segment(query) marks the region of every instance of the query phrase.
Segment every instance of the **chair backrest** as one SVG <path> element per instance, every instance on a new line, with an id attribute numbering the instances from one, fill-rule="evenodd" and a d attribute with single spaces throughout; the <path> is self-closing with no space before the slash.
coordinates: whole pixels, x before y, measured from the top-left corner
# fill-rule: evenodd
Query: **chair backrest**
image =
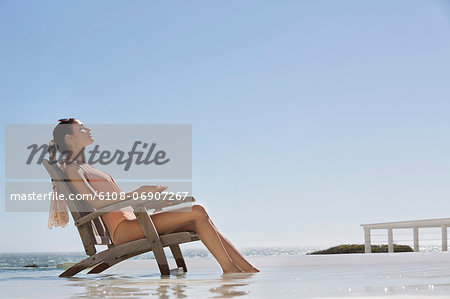
<path id="1" fill-rule="evenodd" d="M 109 233 L 101 218 L 100 217 L 78 227 L 79 232 L 86 252 L 88 255 L 92 255 L 96 253 L 95 245 L 107 245 L 111 246 L 113 244 L 109 235 Z M 47 159 L 43 159 L 42 163 L 46 169 L 57 188 L 58 192 L 64 194 L 64 198 L 68 199 L 70 194 L 76 194 L 60 167 L 58 167 L 56 163 L 50 163 Z M 75 222 L 82 217 L 96 210 L 86 201 L 82 200 L 67 200 L 67 205 L 74 221 Z"/>

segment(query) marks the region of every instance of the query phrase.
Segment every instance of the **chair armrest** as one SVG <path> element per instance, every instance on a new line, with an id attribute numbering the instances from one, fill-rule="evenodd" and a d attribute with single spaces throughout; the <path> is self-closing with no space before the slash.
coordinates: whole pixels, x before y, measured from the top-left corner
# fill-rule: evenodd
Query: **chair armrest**
<path id="1" fill-rule="evenodd" d="M 126 207 L 131 207 L 135 208 L 145 206 L 146 209 L 160 209 L 169 206 L 166 204 L 156 201 L 152 201 L 140 199 L 134 199 L 130 198 L 132 199 L 123 200 L 103 207 L 87 215 L 82 217 L 74 222 L 77 227 L 87 223 L 101 216 L 110 212 L 116 211 Z M 191 202 L 195 201 L 194 197 L 187 197 L 182 201 L 174 201 L 173 205 L 169 205 L 171 206 L 183 203 Z"/>

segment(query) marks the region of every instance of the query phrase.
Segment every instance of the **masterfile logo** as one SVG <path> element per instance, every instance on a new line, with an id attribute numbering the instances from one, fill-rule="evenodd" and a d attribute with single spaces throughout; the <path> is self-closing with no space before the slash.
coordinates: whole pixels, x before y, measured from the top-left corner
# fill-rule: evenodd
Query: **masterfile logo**
<path id="1" fill-rule="evenodd" d="M 49 146 L 49 142 L 53 139 L 53 131 L 55 124 L 16 124 L 6 125 L 5 160 L 5 211 L 48 211 L 48 201 L 52 199 L 50 178 L 42 163 L 45 159 L 56 165 L 69 164 L 82 154 L 86 164 L 107 173 L 117 181 L 123 191 L 133 190 L 144 184 L 169 186 L 164 196 L 170 198 L 185 198 L 192 194 L 192 126 L 184 124 L 167 124 L 163 125 L 145 124 L 134 125 L 126 124 L 87 124 L 93 137 L 94 142 L 85 147 L 83 151 L 74 153 L 67 150 L 60 152 L 53 146 Z M 53 159 L 49 158 L 53 153 Z"/>

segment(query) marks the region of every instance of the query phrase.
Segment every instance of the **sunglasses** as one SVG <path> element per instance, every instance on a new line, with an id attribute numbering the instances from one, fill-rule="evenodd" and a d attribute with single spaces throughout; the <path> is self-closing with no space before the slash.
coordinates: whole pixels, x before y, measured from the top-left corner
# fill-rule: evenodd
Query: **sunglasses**
<path id="1" fill-rule="evenodd" d="M 73 118 L 62 118 L 64 119 L 60 119 L 58 120 L 59 124 L 63 124 L 70 121 L 71 120 L 73 120 Z"/>

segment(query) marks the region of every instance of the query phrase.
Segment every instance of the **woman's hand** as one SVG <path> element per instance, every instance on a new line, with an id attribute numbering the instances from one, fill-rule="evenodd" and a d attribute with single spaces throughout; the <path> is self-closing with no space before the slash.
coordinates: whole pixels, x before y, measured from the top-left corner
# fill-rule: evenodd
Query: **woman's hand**
<path id="1" fill-rule="evenodd" d="M 165 191 L 168 187 L 166 186 L 159 186 L 161 185 L 156 186 L 145 185 L 140 187 L 136 190 L 133 192 L 136 192 L 142 196 L 146 197 L 150 193 L 157 193 Z M 150 209 L 155 209 L 155 211 L 160 211 L 162 208 L 170 206 L 174 204 L 173 202 L 166 200 L 164 200 L 164 196 L 161 200 L 150 200 L 149 202 L 149 206 L 146 207 Z"/>
<path id="2" fill-rule="evenodd" d="M 126 199 L 132 198 L 136 198 L 136 194 L 139 196 L 137 197 L 148 196 L 149 194 L 150 193 L 159 193 L 164 191 L 169 187 L 165 186 L 163 186 L 157 185 L 159 186 L 154 185 L 150 186 L 151 185 L 144 185 L 133 191 L 125 194 Z"/>
<path id="3" fill-rule="evenodd" d="M 143 185 L 133 192 L 136 192 L 140 194 L 145 193 L 156 193 L 165 191 L 168 187 L 159 185 L 158 186 L 154 185 Z"/>

